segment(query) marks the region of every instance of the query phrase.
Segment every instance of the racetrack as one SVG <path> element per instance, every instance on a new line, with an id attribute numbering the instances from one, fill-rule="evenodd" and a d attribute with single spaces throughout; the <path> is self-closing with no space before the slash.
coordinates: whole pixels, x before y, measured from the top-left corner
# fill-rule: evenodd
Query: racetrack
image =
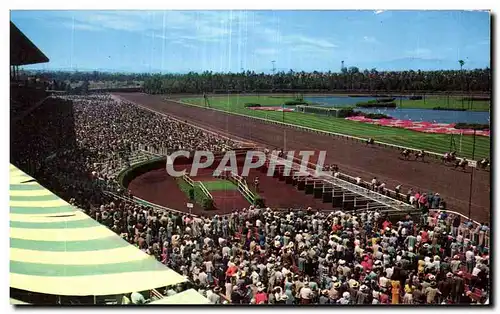
<path id="1" fill-rule="evenodd" d="M 153 110 L 170 115 L 205 128 L 246 139 L 272 148 L 279 147 L 288 150 L 326 150 L 327 154 L 326 162 L 330 164 L 335 163 L 339 166 L 341 172 L 354 176 L 359 176 L 368 182 L 375 176 L 381 181 L 385 182 L 390 189 L 399 184 L 403 184 L 402 192 L 406 192 L 409 187 L 424 192 L 430 191 L 439 192 L 448 204 L 448 209 L 455 210 L 467 215 L 468 211 L 470 172 L 470 168 L 466 173 L 452 169 L 435 162 L 426 163 L 400 160 L 398 151 L 380 147 L 370 147 L 358 142 L 271 124 L 244 117 L 232 115 L 207 109 L 185 105 L 170 101 L 163 101 L 164 96 L 133 93 L 122 93 L 117 95 Z M 472 186 L 472 218 L 481 221 L 488 221 L 490 213 L 490 172 L 480 171 L 474 171 L 474 178 Z"/>

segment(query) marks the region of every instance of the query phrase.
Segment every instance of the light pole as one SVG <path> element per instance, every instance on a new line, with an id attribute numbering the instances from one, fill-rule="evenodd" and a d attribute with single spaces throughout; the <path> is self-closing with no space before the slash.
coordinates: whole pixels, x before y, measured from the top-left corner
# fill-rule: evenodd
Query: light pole
<path id="1" fill-rule="evenodd" d="M 470 178 L 469 200 L 468 209 L 468 217 L 470 221 L 471 219 L 471 208 L 472 190 L 473 179 L 474 169 L 476 167 L 472 167 Z M 474 129 L 473 140 L 472 156 L 472 160 L 474 160 L 475 151 L 476 133 L 476 129 Z M 477 167 L 477 164 L 476 165 Z"/>
<path id="2" fill-rule="evenodd" d="M 272 65 L 272 71 L 273 75 L 272 80 L 272 85 L 273 91 L 274 93 L 275 83 L 275 72 L 276 68 L 275 67 L 275 62 L 277 61 L 273 60 L 271 61 Z"/>

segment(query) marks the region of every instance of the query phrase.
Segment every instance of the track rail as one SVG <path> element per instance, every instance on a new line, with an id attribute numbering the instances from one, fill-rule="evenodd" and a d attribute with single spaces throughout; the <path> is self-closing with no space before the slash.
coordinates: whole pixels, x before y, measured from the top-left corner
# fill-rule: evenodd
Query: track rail
<path id="1" fill-rule="evenodd" d="M 366 143 L 367 139 L 359 137 L 338 133 L 320 130 L 288 123 L 258 117 L 250 116 L 238 113 L 228 111 L 220 109 L 196 105 L 184 102 L 174 99 L 168 99 L 168 101 L 174 102 L 179 104 L 191 106 L 222 112 L 228 114 L 235 115 L 265 122 L 264 123 L 281 125 L 306 131 L 310 132 L 315 133 L 325 134 L 331 136 L 338 137 L 350 140 L 355 140 L 361 142 Z M 421 149 L 397 145 L 378 141 L 374 141 L 374 145 L 385 147 L 398 150 L 409 150 L 413 152 L 417 152 L 421 150 Z M 425 151 L 429 156 L 435 159 L 439 160 L 443 157 L 443 153 L 439 153 L 435 152 Z M 468 160 L 470 167 L 476 167 L 478 161 Z M 458 160 L 462 160 L 462 158 L 457 158 Z"/>

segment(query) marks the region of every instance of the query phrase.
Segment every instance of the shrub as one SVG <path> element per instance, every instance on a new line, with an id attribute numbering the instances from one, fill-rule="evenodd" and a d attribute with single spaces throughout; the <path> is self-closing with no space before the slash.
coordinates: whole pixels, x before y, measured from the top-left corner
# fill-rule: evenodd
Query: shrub
<path id="1" fill-rule="evenodd" d="M 263 198 L 259 196 L 257 196 L 254 200 L 254 204 L 255 206 L 259 206 L 260 208 L 264 208 L 265 206 L 265 202 Z"/>
<path id="2" fill-rule="evenodd" d="M 354 111 L 353 108 L 343 108 L 338 111 L 338 116 L 339 118 L 343 118 L 348 117 L 355 116 L 359 115 L 359 111 Z"/>
<path id="3" fill-rule="evenodd" d="M 201 204 L 204 210 L 210 210 L 214 209 L 214 203 L 212 199 L 208 198 L 204 198 L 202 201 L 202 204 Z"/>
<path id="4" fill-rule="evenodd" d="M 491 98 L 488 96 L 473 96 L 471 97 L 463 97 L 463 100 L 466 101 L 491 101 Z"/>
<path id="5" fill-rule="evenodd" d="M 359 112 L 359 113 L 367 118 L 374 119 L 391 119 L 393 118 L 384 114 L 376 113 L 365 113 Z"/>
<path id="6" fill-rule="evenodd" d="M 395 100 L 395 98 L 378 98 L 374 101 L 377 103 L 387 103 L 394 102 Z"/>
<path id="7" fill-rule="evenodd" d="M 261 107 L 261 105 L 256 103 L 246 103 L 245 102 L 244 107 Z"/>
<path id="8" fill-rule="evenodd" d="M 193 188 L 190 188 L 188 192 L 188 194 L 189 200 L 193 201 L 195 199 L 195 195 L 194 190 Z"/>
<path id="9" fill-rule="evenodd" d="M 190 201 L 193 201 L 201 206 L 205 209 L 213 209 L 214 205 L 213 200 L 208 197 L 202 192 L 200 188 L 196 186 L 194 188 L 181 177 L 177 177 L 179 178 L 176 178 L 176 182 L 178 185 L 181 191 L 183 191 Z"/>
<path id="10" fill-rule="evenodd" d="M 463 129 L 488 130 L 490 129 L 490 126 L 488 124 L 466 123 L 458 123 L 453 127 L 456 129 Z"/>
<path id="11" fill-rule="evenodd" d="M 290 100 L 292 101 L 287 101 L 283 104 L 286 106 L 290 106 L 303 105 L 308 105 L 308 103 L 302 100 Z"/>
<path id="12" fill-rule="evenodd" d="M 397 106 L 395 102 L 381 103 L 380 103 L 361 102 L 356 104 L 356 107 L 369 108 L 396 108 Z"/>
<path id="13" fill-rule="evenodd" d="M 465 111 L 468 109 L 462 108 L 455 108 L 439 107 L 435 107 L 431 110 L 438 110 L 455 111 Z"/>

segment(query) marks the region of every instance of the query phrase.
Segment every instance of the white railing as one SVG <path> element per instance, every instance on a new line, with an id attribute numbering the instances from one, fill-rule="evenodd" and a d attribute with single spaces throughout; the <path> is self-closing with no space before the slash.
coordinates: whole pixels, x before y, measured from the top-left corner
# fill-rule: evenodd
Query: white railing
<path id="1" fill-rule="evenodd" d="M 182 177 L 190 186 L 194 188 L 195 186 L 199 187 L 202 192 L 208 197 L 213 200 L 213 196 L 211 194 L 205 186 L 201 181 L 193 181 L 191 177 L 186 174 L 185 173 Z"/>
<path id="2" fill-rule="evenodd" d="M 208 190 L 203 183 L 204 182 L 198 181 L 197 182 L 199 187 L 205 195 L 207 195 L 209 198 L 213 200 L 213 196 L 211 194 Z"/>
<path id="3" fill-rule="evenodd" d="M 237 186 L 239 190 L 248 201 L 252 204 L 256 203 L 255 202 L 256 195 L 250 190 L 245 180 L 240 176 L 231 172 L 230 177 L 233 180 L 237 183 Z"/>
<path id="4" fill-rule="evenodd" d="M 322 173 L 318 176 L 316 173 L 316 169 L 307 167 L 304 172 L 300 170 L 301 165 L 282 158 L 277 158 L 277 164 L 281 164 L 285 167 L 289 167 L 292 169 L 299 169 L 299 174 L 312 176 L 314 178 L 323 180 L 323 181 L 345 189 L 361 196 L 379 203 L 385 206 L 393 208 L 399 210 L 412 210 L 413 206 L 404 202 L 397 200 L 385 195 L 376 192 L 360 186 L 338 178 L 327 173 Z"/>
<path id="5" fill-rule="evenodd" d="M 163 206 L 153 203 L 150 202 L 135 196 L 131 198 L 124 197 L 108 191 L 103 192 L 109 196 L 111 196 L 117 198 L 126 202 L 139 204 L 142 205 L 149 206 L 149 207 L 163 211 L 167 211 L 176 213 L 181 214 L 185 214 L 187 213 L 178 210 Z"/>
<path id="6" fill-rule="evenodd" d="M 238 113 L 215 108 L 210 107 L 206 107 L 193 104 L 187 103 L 172 99 L 168 100 L 174 102 L 184 105 L 194 106 L 226 113 L 228 114 L 235 115 L 257 120 L 263 121 L 267 123 L 283 125 L 288 127 L 295 128 L 306 131 L 316 133 L 327 134 L 327 135 L 339 137 L 350 140 L 355 140 L 360 141 L 366 143 L 367 139 L 355 136 L 348 135 L 334 132 L 326 131 L 298 125 L 272 120 L 264 118 L 246 115 Z M 396 145 L 378 141 L 374 141 L 374 144 L 385 147 L 401 150 L 419 151 L 422 149 Z M 427 154 L 432 157 L 437 159 L 441 159 L 443 157 L 443 153 L 438 153 L 434 152 L 426 151 Z M 476 166 L 476 162 L 469 161 L 469 166 L 474 167 Z M 460 160 L 462 158 L 456 158 Z"/>
<path id="7" fill-rule="evenodd" d="M 469 237 L 474 240 L 474 237 L 480 235 L 476 233 L 476 228 L 480 226 L 482 225 L 480 222 L 470 219 L 466 216 L 458 212 L 449 210 L 435 209 L 430 209 L 429 211 L 433 213 L 442 212 L 459 216 L 462 218 L 462 221 L 466 221 L 471 222 L 475 225 L 475 228 L 469 232 L 471 236 Z M 489 231 L 485 233 L 484 245 L 487 247 L 490 247 L 490 233 Z"/>

